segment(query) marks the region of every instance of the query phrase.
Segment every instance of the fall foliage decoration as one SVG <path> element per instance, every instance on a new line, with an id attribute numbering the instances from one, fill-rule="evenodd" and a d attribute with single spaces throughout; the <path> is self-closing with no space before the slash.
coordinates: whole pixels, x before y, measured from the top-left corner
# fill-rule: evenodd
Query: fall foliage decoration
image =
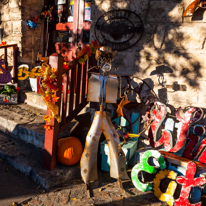
<path id="1" fill-rule="evenodd" d="M 69 138 L 65 138 L 59 139 L 58 143 L 57 158 L 59 162 L 65 165 L 73 165 L 77 163 L 80 160 L 82 153 L 83 150 L 81 142 L 75 137 L 67 137 Z"/>
<path id="2" fill-rule="evenodd" d="M 44 120 L 47 121 L 46 125 L 43 125 L 46 130 L 51 130 L 53 126 L 52 124 L 51 126 L 51 117 L 55 119 L 60 123 L 59 108 L 54 102 L 58 102 L 59 97 L 56 96 L 57 87 L 56 86 L 56 81 L 57 73 L 56 69 L 50 67 L 50 65 L 46 63 L 43 63 L 41 68 L 39 70 L 40 73 L 43 78 L 41 82 L 41 84 L 40 93 L 44 101 L 49 109 L 50 109 L 51 113 L 49 116 L 44 116 Z M 73 63 L 77 63 L 84 64 L 87 59 L 94 54 L 95 54 L 97 49 L 101 47 L 101 45 L 98 45 L 96 40 L 92 41 L 90 46 L 86 46 L 78 52 L 77 53 L 77 57 L 73 57 L 73 60 L 70 62 L 64 62 L 63 67 L 63 69 L 69 69 L 69 66 L 75 64 Z"/>
<path id="3" fill-rule="evenodd" d="M 55 84 L 56 80 L 56 77 L 57 73 L 55 69 L 51 68 L 48 64 L 44 63 L 43 63 L 41 68 L 40 69 L 43 79 L 42 78 L 41 84 L 40 93 L 45 103 L 50 110 L 51 112 L 50 116 L 44 116 L 44 120 L 45 120 L 50 123 L 45 125 L 44 124 L 44 128 L 50 130 L 52 125 L 50 125 L 51 123 L 51 117 L 52 117 L 58 121 L 59 122 L 60 122 L 59 109 L 57 105 L 52 103 L 52 99 L 55 101 L 53 102 L 57 102 L 59 97 L 56 97 L 56 93 L 57 89 Z"/>
<path id="4" fill-rule="evenodd" d="M 44 11 L 42 11 L 41 16 L 42 19 L 43 17 L 47 20 L 46 21 L 50 22 L 50 21 L 54 20 L 53 15 L 52 17 L 53 6 L 49 6 L 48 10 L 46 7 Z"/>
<path id="5" fill-rule="evenodd" d="M 6 46 L 7 44 L 7 42 L 6 41 L 2 41 L 0 44 L 0 46 Z"/>
<path id="6" fill-rule="evenodd" d="M 97 49 L 98 49 L 102 46 L 99 44 L 97 44 L 97 40 L 93 41 L 91 41 L 91 45 L 90 46 L 88 45 L 84 46 L 83 49 L 79 50 L 77 53 L 77 57 L 72 57 L 73 59 L 73 61 L 69 62 L 64 62 L 63 68 L 65 69 L 69 69 L 69 66 L 75 64 L 73 63 L 77 62 L 81 64 L 85 64 L 85 63 L 91 55 L 96 53 Z"/>

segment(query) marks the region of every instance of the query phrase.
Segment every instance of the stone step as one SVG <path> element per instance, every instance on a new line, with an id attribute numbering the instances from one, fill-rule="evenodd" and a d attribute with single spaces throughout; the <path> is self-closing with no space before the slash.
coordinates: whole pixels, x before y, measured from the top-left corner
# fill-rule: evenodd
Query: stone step
<path id="1" fill-rule="evenodd" d="M 44 110 L 34 107 L 30 106 L 26 104 L 22 103 L 23 104 L 11 105 L 0 105 L 0 130 L 6 134 L 7 134 L 14 138 L 19 139 L 43 149 L 44 147 L 44 141 L 45 131 L 43 126 L 41 126 L 45 124 L 45 121 L 43 120 L 43 116 L 46 115 L 46 110 Z"/>
<path id="2" fill-rule="evenodd" d="M 39 148 L 44 149 L 44 145 L 45 131 L 43 125 L 45 125 L 45 121 L 43 120 L 43 116 L 46 115 L 46 111 L 23 103 L 22 104 L 12 105 L 0 105 L 0 130 L 5 133 L 16 139 L 20 139 L 26 142 L 34 145 Z M 90 113 L 86 112 L 86 108 L 80 112 L 76 119 L 72 120 L 72 122 L 59 134 L 59 138 L 66 137 L 70 136 L 71 131 L 75 136 L 79 136 L 83 130 L 90 122 Z M 79 120 L 83 118 L 83 121 Z"/>
<path id="3" fill-rule="evenodd" d="M 41 95 L 36 93 L 37 92 L 27 91 L 20 91 L 19 94 L 18 98 L 19 102 L 27 104 L 31 106 L 32 106 L 36 107 L 40 109 L 47 110 L 47 107 L 42 98 Z"/>
<path id="4" fill-rule="evenodd" d="M 18 101 L 21 103 L 25 103 L 26 104 L 40 109 L 47 110 L 47 107 L 40 94 L 36 93 L 37 92 L 27 91 L 20 91 L 19 94 L 18 99 L 19 97 Z M 89 111 L 89 103 L 88 103 L 85 108 L 81 111 L 81 115 L 82 114 Z M 68 96 L 68 103 L 67 103 L 69 106 L 69 93 Z M 73 106 L 75 107 L 75 101 Z M 67 109 L 69 108 L 67 105 Z M 75 100 L 75 95 L 74 98 Z"/>
<path id="5" fill-rule="evenodd" d="M 11 105 L 0 105 L 0 159 L 3 159 L 7 161 L 13 166 L 25 175 L 33 179 L 37 183 L 46 189 L 60 185 L 67 181 L 71 180 L 73 178 L 80 178 L 80 168 L 79 163 L 73 166 L 69 166 L 69 167 L 62 165 L 57 162 L 57 166 L 54 170 L 50 171 L 43 169 L 44 144 L 45 132 L 43 125 L 46 124 L 42 117 L 46 114 L 46 110 L 44 110 L 21 103 L 23 104 Z M 72 135 L 78 137 L 84 146 L 87 132 L 90 125 L 90 113 L 84 113 L 79 115 L 59 134 L 59 138 L 67 137 Z"/>
<path id="6" fill-rule="evenodd" d="M 78 163 L 72 166 L 66 166 L 62 165 L 57 162 L 56 169 L 49 171 L 43 168 L 43 157 L 44 151 L 40 148 L 35 147 L 34 145 L 28 144 L 21 140 L 12 138 L 10 136 L 0 132 L 0 160 L 4 160 L 6 161 L 26 176 L 30 178 L 40 185 L 46 189 L 52 188 L 54 187 L 66 185 L 70 181 L 75 178 L 80 178 L 80 164 Z"/>

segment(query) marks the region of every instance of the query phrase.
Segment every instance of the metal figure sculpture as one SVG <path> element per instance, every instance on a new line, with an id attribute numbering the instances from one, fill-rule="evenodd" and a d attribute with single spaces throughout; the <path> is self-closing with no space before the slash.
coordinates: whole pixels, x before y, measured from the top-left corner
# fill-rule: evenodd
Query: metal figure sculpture
<path id="1" fill-rule="evenodd" d="M 114 53 L 111 52 L 111 49 L 103 47 L 104 48 L 100 48 L 101 52 L 96 56 L 100 55 L 101 57 L 101 63 L 100 68 L 103 74 L 94 74 L 91 78 L 88 87 L 88 101 L 100 101 L 100 111 L 96 111 L 91 127 L 87 135 L 85 147 L 82 155 L 80 164 L 81 166 L 81 175 L 84 182 L 88 186 L 89 182 L 98 179 L 97 168 L 97 156 L 99 141 L 102 131 L 106 138 L 108 145 L 110 153 L 110 176 L 117 179 L 120 186 L 121 186 L 121 179 L 129 179 L 126 169 L 126 158 L 121 148 L 120 143 L 120 139 L 118 134 L 111 121 L 109 114 L 104 111 L 104 102 L 116 103 L 117 98 L 117 94 L 118 84 L 116 84 L 118 81 L 117 77 L 106 75 L 112 68 L 112 66 L 107 64 L 109 64 L 108 58 L 113 59 Z M 111 97 L 111 90 L 113 90 L 116 95 L 116 97 Z M 107 93 L 110 98 L 106 98 Z M 105 65 L 102 61 L 104 59 Z M 108 82 L 110 78 L 110 83 Z"/>

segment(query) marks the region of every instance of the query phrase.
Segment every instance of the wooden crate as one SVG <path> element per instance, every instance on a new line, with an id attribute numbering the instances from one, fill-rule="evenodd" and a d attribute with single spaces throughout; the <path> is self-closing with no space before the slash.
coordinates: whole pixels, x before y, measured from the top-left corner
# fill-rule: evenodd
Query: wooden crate
<path id="1" fill-rule="evenodd" d="M 133 166 L 134 164 L 134 162 L 132 158 L 135 153 L 135 152 L 137 149 L 138 142 L 138 138 L 131 138 L 133 139 L 129 140 L 125 143 L 121 142 L 121 146 L 123 151 L 125 155 L 127 160 L 126 162 L 126 166 L 131 165 Z M 110 170 L 110 161 L 109 150 L 108 145 L 106 140 L 104 140 L 104 141 L 100 143 L 100 154 L 102 154 L 101 169 L 101 170 L 109 172 Z"/>

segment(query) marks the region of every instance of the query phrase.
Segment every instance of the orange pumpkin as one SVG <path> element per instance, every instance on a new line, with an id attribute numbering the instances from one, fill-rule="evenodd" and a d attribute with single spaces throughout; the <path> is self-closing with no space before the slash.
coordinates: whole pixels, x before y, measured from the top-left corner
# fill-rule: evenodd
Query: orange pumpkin
<path id="1" fill-rule="evenodd" d="M 57 154 L 57 158 L 59 162 L 65 165 L 73 165 L 77 163 L 80 160 L 82 153 L 83 150 L 81 142 L 75 137 L 69 137 L 67 138 L 63 138 L 58 140 L 58 147 Z"/>

